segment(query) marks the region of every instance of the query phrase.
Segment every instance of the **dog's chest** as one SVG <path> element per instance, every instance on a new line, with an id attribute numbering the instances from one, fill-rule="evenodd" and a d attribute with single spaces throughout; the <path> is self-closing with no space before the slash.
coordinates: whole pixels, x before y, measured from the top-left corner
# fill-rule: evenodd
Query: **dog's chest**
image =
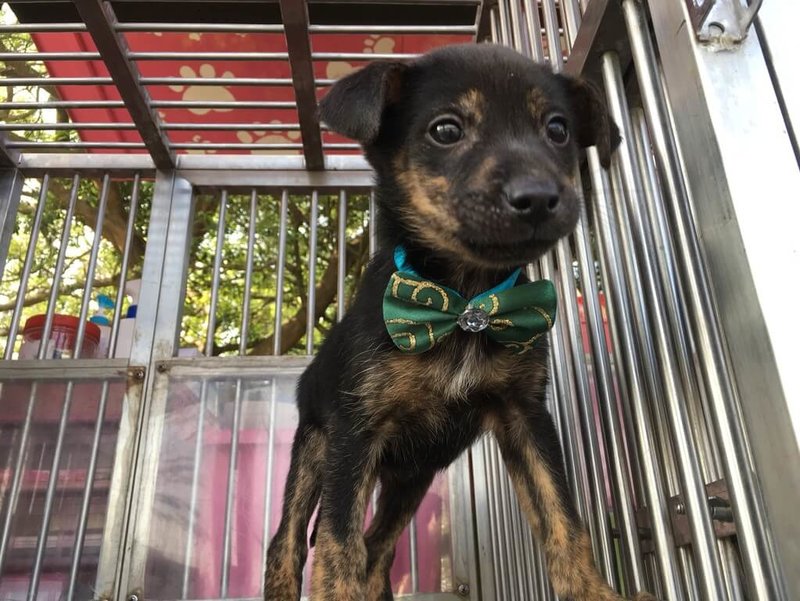
<path id="1" fill-rule="evenodd" d="M 432 406 L 439 406 L 466 400 L 476 392 L 500 393 L 511 383 L 522 379 L 533 370 L 532 358 L 513 354 L 509 351 L 487 352 L 479 339 L 468 336 L 442 342 L 441 346 L 423 354 L 409 354 L 398 351 L 393 351 L 377 359 L 365 370 L 357 389 L 365 402 L 380 411 L 412 411 L 418 409 L 430 411 Z"/>

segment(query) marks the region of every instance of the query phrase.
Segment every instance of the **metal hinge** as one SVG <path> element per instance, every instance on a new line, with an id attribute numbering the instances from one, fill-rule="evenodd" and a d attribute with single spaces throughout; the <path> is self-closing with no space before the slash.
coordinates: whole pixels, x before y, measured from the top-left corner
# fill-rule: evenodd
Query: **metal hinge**
<path id="1" fill-rule="evenodd" d="M 734 47 L 745 39 L 756 15 L 761 7 L 763 0 L 750 0 L 749 5 L 744 5 L 741 0 L 685 0 L 692 22 L 697 39 L 718 49 L 729 49 Z"/>

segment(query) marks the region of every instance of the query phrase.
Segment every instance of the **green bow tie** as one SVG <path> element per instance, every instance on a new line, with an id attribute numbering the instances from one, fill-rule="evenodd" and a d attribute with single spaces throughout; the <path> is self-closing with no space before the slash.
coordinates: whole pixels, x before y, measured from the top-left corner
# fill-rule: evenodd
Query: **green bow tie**
<path id="1" fill-rule="evenodd" d="M 422 278 L 406 261 L 405 250 L 399 246 L 395 252 L 395 263 L 398 270 L 392 274 L 384 295 L 383 312 L 386 327 L 395 345 L 402 351 L 415 354 L 425 352 L 458 327 L 470 332 L 484 331 L 492 339 L 521 354 L 532 348 L 534 342 L 552 327 L 556 312 L 556 295 L 553 283 L 546 279 L 515 286 L 520 270 L 516 270 L 501 284 L 476 296 L 468 301 L 454 290 Z"/>

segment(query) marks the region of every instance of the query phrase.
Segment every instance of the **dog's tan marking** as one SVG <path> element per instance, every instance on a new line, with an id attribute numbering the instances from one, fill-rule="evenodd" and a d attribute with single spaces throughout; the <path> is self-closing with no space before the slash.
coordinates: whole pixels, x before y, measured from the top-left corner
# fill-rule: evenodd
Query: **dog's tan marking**
<path id="1" fill-rule="evenodd" d="M 491 179 L 491 174 L 497 165 L 497 159 L 492 156 L 488 156 L 483 160 L 478 168 L 469 179 L 471 187 L 480 189 L 485 187 L 487 180 Z"/>
<path id="2" fill-rule="evenodd" d="M 378 460 L 384 444 L 383 440 L 379 435 L 374 437 L 368 451 L 364 467 L 355 485 L 354 498 L 347 521 L 349 529 L 345 541 L 338 540 L 331 529 L 331 525 L 324 514 L 320 522 L 315 550 L 316 555 L 312 572 L 312 580 L 311 601 L 350 601 L 363 598 L 366 576 L 367 553 L 362 529 L 367 505 L 371 492 L 375 486 Z"/>
<path id="3" fill-rule="evenodd" d="M 471 118 L 474 122 L 478 126 L 483 120 L 486 102 L 482 93 L 476 89 L 470 89 L 458 99 L 457 104 L 467 118 Z"/>
<path id="4" fill-rule="evenodd" d="M 542 544 L 547 560 L 547 567 L 554 590 L 560 598 L 569 598 L 575 601 L 621 601 L 622 597 L 609 588 L 595 566 L 589 538 L 582 526 L 571 519 L 564 508 L 554 476 L 534 445 L 524 417 L 512 412 L 504 418 L 492 421 L 498 441 L 505 457 L 509 452 L 521 458 L 521 464 L 515 460 L 506 461 L 521 507 Z"/>
<path id="5" fill-rule="evenodd" d="M 550 109 L 550 103 L 545 93 L 540 88 L 533 88 L 528 91 L 527 98 L 527 104 L 530 113 L 535 122 L 541 122 L 549 111 Z"/>
<path id="6" fill-rule="evenodd" d="M 289 481 L 284 506 L 281 528 L 268 554 L 265 581 L 265 598 L 269 601 L 296 601 L 300 594 L 302 567 L 307 551 L 305 538 L 308 524 L 318 495 L 320 467 L 325 455 L 326 441 L 322 432 L 311 432 L 296 460 L 296 471 L 293 482 Z"/>

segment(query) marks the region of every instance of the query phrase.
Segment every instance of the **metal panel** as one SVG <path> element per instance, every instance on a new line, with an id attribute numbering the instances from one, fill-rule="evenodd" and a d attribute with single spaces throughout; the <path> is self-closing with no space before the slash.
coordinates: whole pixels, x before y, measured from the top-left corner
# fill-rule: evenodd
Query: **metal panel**
<path id="1" fill-rule="evenodd" d="M 785 317 L 793 313 L 792 294 L 787 292 L 784 274 L 800 272 L 800 254 L 793 224 L 800 222 L 800 206 L 783 191 L 799 189 L 800 173 L 757 34 L 753 33 L 732 51 L 709 52 L 697 43 L 691 31 L 681 26 L 687 19 L 684 5 L 678 2 L 649 2 L 657 41 L 661 50 L 666 86 L 670 99 L 700 241 L 707 260 L 718 316 L 727 335 L 727 348 L 741 397 L 742 416 L 750 437 L 750 445 L 765 496 L 767 517 L 787 582 L 789 599 L 800 596 L 800 575 L 788 568 L 800 561 L 797 545 L 800 527 L 792 516 L 800 496 L 800 475 L 796 471 L 774 470 L 774 466 L 800 462 L 800 376 L 795 367 L 796 341 L 800 335 L 800 324 Z M 753 200 L 767 196 L 770 210 Z"/>

